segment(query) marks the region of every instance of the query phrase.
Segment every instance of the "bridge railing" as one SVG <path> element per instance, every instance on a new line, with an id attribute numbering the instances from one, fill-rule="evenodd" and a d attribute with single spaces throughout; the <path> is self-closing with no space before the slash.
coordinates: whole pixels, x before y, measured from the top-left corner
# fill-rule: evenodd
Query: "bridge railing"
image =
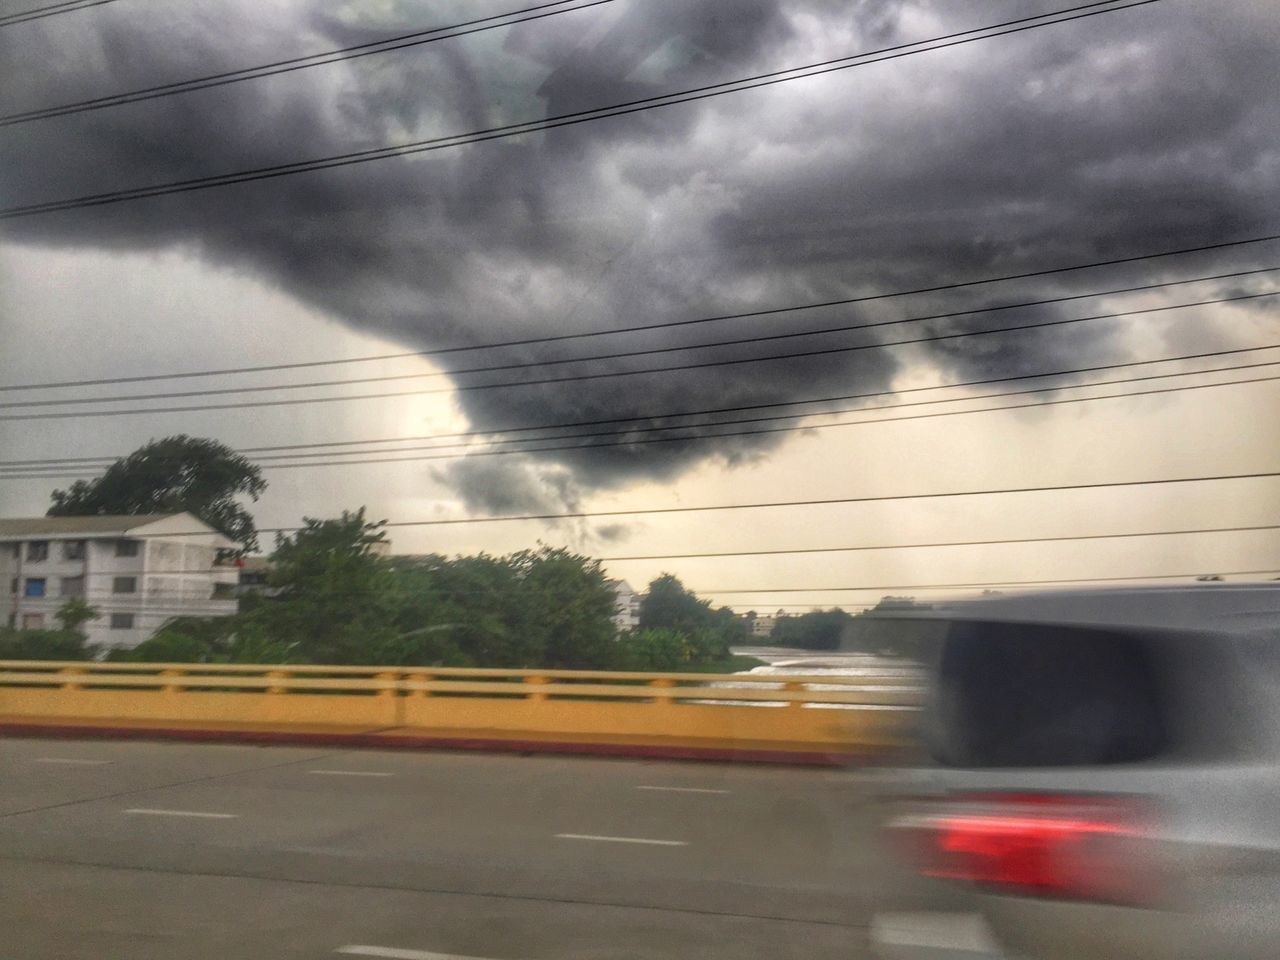
<path id="1" fill-rule="evenodd" d="M 196 729 L 321 736 L 325 731 L 440 741 L 533 742 L 565 746 L 630 746 L 660 753 L 662 749 L 839 754 L 883 751 L 903 743 L 921 692 L 909 677 L 887 672 L 865 676 L 654 673 L 486 668 L 0 661 L 0 728 L 21 729 L 45 723 L 152 730 Z"/>

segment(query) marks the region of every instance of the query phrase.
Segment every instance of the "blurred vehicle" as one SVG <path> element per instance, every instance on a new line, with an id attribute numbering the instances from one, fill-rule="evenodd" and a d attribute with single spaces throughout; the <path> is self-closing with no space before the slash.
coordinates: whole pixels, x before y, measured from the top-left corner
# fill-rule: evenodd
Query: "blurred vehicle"
<path id="1" fill-rule="evenodd" d="M 900 928 L 877 949 L 887 958 L 998 956 L 1030 960 L 1280 958 L 1280 584 L 1194 586 L 1000 596 L 909 613 L 915 632 L 932 623 L 929 690 L 922 718 L 923 764 L 895 772 L 888 840 L 916 871 L 964 890 L 962 904 L 983 929 L 948 942 L 936 924 L 914 940 Z"/>

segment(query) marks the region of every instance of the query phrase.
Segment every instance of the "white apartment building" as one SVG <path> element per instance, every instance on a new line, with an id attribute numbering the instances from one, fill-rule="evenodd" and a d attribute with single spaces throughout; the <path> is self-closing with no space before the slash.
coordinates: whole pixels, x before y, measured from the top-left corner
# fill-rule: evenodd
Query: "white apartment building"
<path id="1" fill-rule="evenodd" d="M 99 611 L 100 617 L 83 625 L 90 642 L 104 647 L 133 647 L 152 635 L 162 625 L 176 616 L 222 616 L 237 612 L 235 595 L 238 573 L 232 562 L 219 562 L 220 551 L 234 548 L 236 544 L 189 513 L 130 516 L 47 517 L 28 519 L 0 519 L 0 622 L 21 629 L 55 629 L 58 625 L 54 615 L 69 598 L 80 597 Z"/>
<path id="2" fill-rule="evenodd" d="M 613 589 L 615 597 L 615 612 L 612 619 L 616 628 L 620 631 L 635 629 L 639 625 L 640 608 L 644 595 L 636 592 L 625 580 L 611 580 L 606 582 Z"/>

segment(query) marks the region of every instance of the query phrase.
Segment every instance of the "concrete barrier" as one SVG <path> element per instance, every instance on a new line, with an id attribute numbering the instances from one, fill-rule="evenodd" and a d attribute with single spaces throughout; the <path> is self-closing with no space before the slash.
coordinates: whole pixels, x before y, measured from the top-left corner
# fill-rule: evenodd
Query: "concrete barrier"
<path id="1" fill-rule="evenodd" d="M 896 677 L 766 676 L 497 669 L 91 663 L 0 661 L 0 732 L 12 735 L 127 736 L 413 747 L 443 747 L 817 763 L 836 763 L 887 755 L 907 743 L 920 690 Z"/>

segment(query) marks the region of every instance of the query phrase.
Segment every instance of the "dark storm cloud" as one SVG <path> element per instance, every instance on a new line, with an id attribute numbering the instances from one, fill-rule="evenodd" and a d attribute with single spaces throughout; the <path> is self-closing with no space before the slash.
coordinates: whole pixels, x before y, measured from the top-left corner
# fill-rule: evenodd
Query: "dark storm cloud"
<path id="1" fill-rule="evenodd" d="M 20 242 L 127 249 L 182 246 L 265 279 L 345 322 L 427 348 L 735 312 L 1077 262 L 1250 234 L 1276 206 L 1275 33 L 1264 4 L 1237 0 L 1212 7 L 1167 4 L 754 93 L 428 155 L 13 222 L 7 235 Z M 401 53 L 112 110 L 9 128 L 0 141 L 5 205 L 250 168 L 583 109 L 963 28 L 995 19 L 988 4 L 621 0 L 615 5 Z M 352 2 L 339 9 L 299 2 L 270 12 L 245 3 L 242 16 L 191 7 L 146 19 L 129 3 L 0 32 L 6 112 L 251 64 L 481 15 L 473 4 L 433 4 L 431 25 L 409 4 L 391 18 Z M 476 428 L 685 411 L 884 389 L 910 353 L 875 349 L 826 357 L 458 394 Z M 575 503 L 582 490 L 639 477 L 671 478 L 705 457 L 735 464 L 783 442 L 775 435 L 545 453 L 528 462 L 479 458 L 439 473 L 474 510 L 539 512 Z M 551 359 L 911 316 L 978 304 L 993 294 L 974 292 L 485 354 L 490 362 Z M 951 373 L 991 375 L 1115 355 L 1119 323 L 945 342 L 922 355 Z M 881 336 L 847 334 L 592 364 L 607 371 L 819 348 L 913 335 L 909 326 Z M 963 321 L 969 330 L 1071 315 L 1066 307 Z M 1016 290 L 1029 300 L 1108 281 L 1070 276 Z M 480 355 L 458 354 L 451 367 L 475 366 Z"/>

